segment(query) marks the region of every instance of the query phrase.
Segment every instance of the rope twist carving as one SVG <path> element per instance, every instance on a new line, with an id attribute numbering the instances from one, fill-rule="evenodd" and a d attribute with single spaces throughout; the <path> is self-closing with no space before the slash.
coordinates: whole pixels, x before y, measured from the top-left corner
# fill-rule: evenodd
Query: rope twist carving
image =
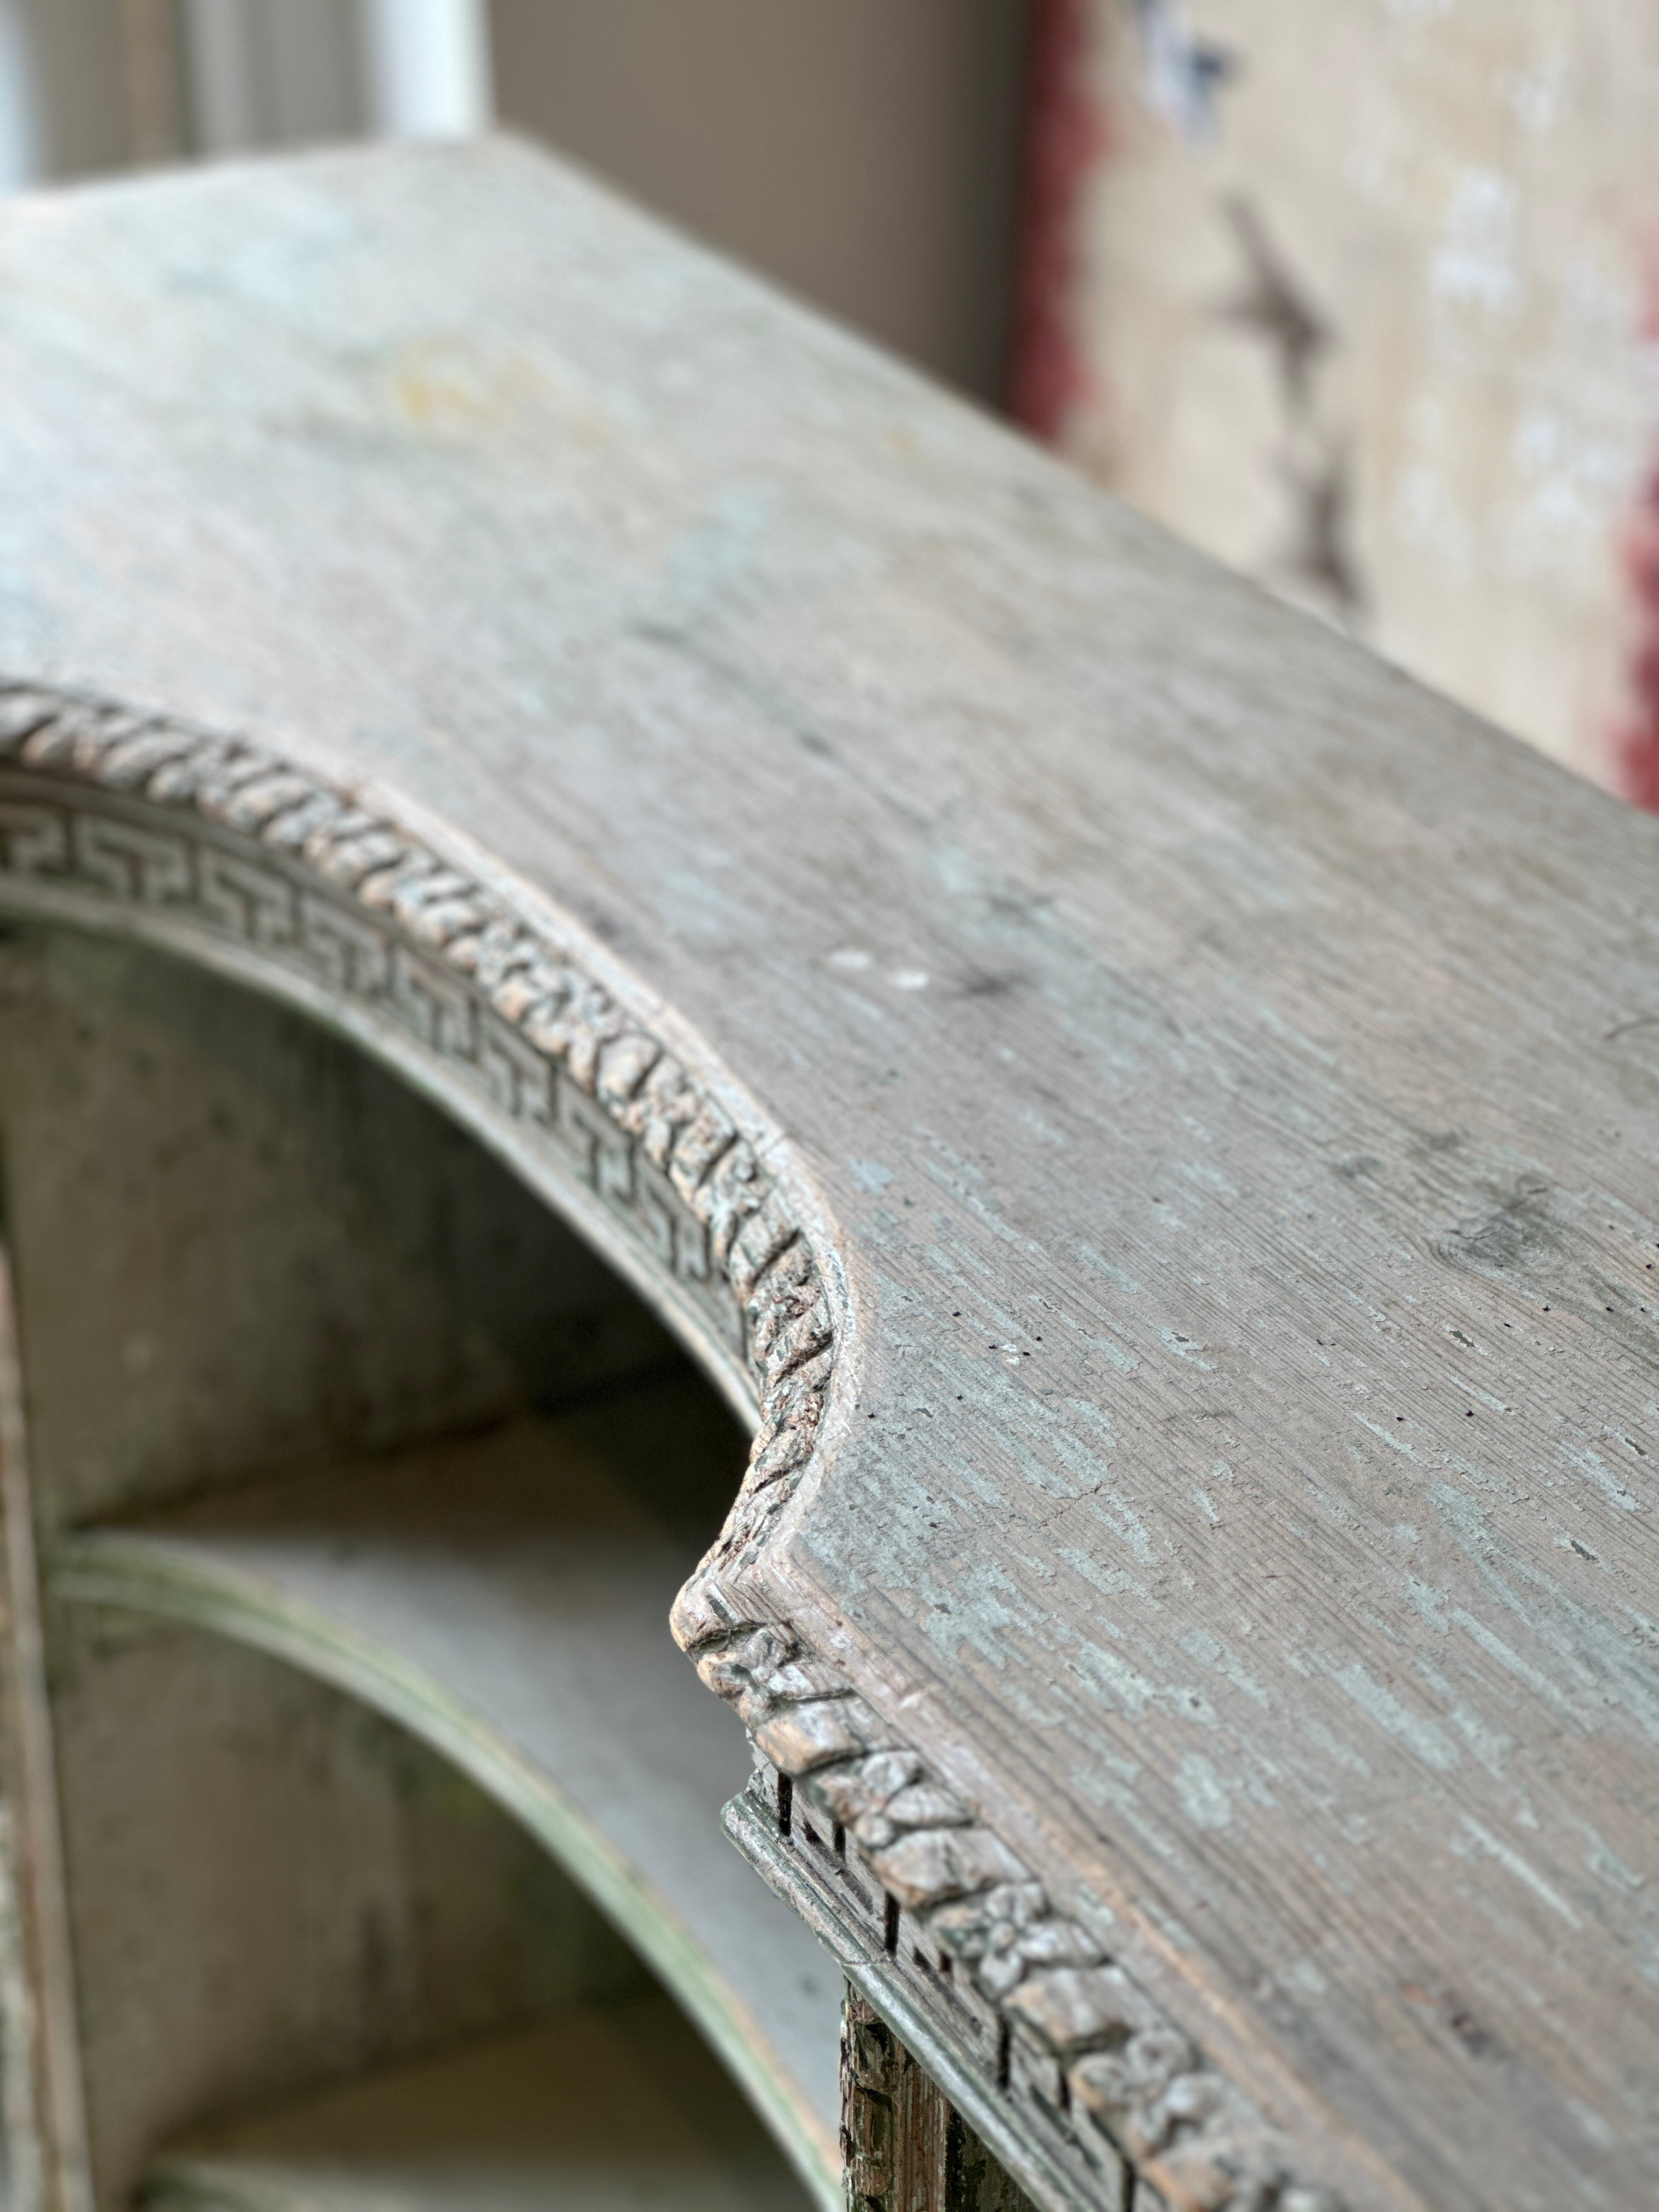
<path id="1" fill-rule="evenodd" d="M 1101 2130 L 1177 2212 L 1341 2212 L 1336 2198 L 1297 2178 L 1291 2150 L 1239 2091 L 1206 2061 L 1080 1921 L 1059 1913 L 1034 1874 L 835 1668 L 809 1651 L 787 1626 L 748 1620 L 728 1583 L 732 1569 L 751 1564 L 810 1462 L 823 1419 L 836 1352 L 836 1321 L 822 1271 L 781 1184 L 704 1084 L 582 966 L 573 932 L 544 929 L 394 822 L 264 749 L 89 698 L 33 686 L 1 684 L 0 888 L 27 911 L 30 886 L 53 885 L 194 924 L 301 966 L 333 992 L 374 1005 L 428 1051 L 464 1067 L 502 1111 L 556 1134 L 602 1195 L 637 1200 L 635 1156 L 664 1180 L 702 1241 L 694 1250 L 653 1198 L 628 1217 L 655 1260 L 685 1281 L 712 1276 L 728 1296 L 763 1414 L 743 1484 L 722 1534 L 677 1601 L 671 1625 L 708 1686 L 736 1707 L 758 1749 L 829 1821 L 842 1826 L 882 1887 L 970 1970 L 983 1997 L 1064 2068 L 1073 2113 Z"/>

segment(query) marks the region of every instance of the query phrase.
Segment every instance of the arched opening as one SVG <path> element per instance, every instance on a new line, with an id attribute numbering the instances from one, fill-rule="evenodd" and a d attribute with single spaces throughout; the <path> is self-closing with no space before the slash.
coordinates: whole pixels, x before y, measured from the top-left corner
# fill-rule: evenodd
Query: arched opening
<path id="1" fill-rule="evenodd" d="M 667 1609 L 736 1495 L 746 1452 L 730 1356 L 709 1352 L 724 1395 L 592 1246 L 402 1076 L 292 1009 L 164 951 L 31 921 L 0 939 L 0 1110 L 5 1234 L 14 1268 L 44 1665 L 13 1688 L 56 1768 L 54 1803 L 20 1843 L 29 1941 L 50 1948 L 56 1814 L 70 2010 L 35 2036 L 47 2203 L 72 2202 L 80 2151 L 99 2207 L 144 2187 L 160 2201 L 338 2203 L 393 2197 L 557 2201 L 579 2168 L 593 2202 L 697 2203 L 833 2200 L 837 1978 L 832 1961 L 730 1850 L 718 1817 L 748 1766 L 742 1730 L 672 1648 Z M 712 2051 L 742 2100 L 708 2076 Z"/>

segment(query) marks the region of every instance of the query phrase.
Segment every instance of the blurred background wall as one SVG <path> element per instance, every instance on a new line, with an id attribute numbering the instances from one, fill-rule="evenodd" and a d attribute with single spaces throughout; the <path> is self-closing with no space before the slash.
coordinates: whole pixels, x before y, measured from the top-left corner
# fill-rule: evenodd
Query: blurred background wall
<path id="1" fill-rule="evenodd" d="M 1651 0 L 1042 0 L 1039 100 L 1054 187 L 1043 337 L 1022 359 L 1021 411 L 1080 465 L 1186 537 L 1569 763 L 1659 807 L 1659 9 Z"/>
<path id="2" fill-rule="evenodd" d="M 497 119 L 550 142 L 659 211 L 1023 425 L 1169 526 L 1578 769 L 1659 808 L 1659 11 L 1651 0 L 0 0 L 0 188 L 163 161 L 383 133 L 469 132 Z"/>
<path id="3" fill-rule="evenodd" d="M 0 0 L 0 187 L 173 158 L 338 139 L 368 131 L 463 132 L 497 119 L 551 142 L 660 212 L 981 399 L 1000 401 L 1008 372 L 1024 87 L 1025 0 Z"/>
<path id="4" fill-rule="evenodd" d="M 1023 79 L 1023 8 L 1014 0 L 497 0 L 490 15 L 501 115 L 625 183 L 641 197 L 902 353 L 988 399 L 1000 399 L 1006 379 Z"/>

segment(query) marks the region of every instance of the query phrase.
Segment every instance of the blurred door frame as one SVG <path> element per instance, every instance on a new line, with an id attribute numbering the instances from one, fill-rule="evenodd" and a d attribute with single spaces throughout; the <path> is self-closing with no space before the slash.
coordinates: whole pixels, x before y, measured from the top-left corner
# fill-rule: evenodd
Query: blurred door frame
<path id="1" fill-rule="evenodd" d="M 21 189 L 37 180 L 42 171 L 42 155 L 39 130 L 40 96 L 31 27 L 21 0 L 0 0 L 0 191 Z"/>

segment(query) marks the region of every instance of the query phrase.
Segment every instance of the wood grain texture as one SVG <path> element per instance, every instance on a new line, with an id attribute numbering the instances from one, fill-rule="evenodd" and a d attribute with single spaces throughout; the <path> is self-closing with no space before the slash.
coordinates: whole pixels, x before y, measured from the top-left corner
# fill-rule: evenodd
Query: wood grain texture
<path id="1" fill-rule="evenodd" d="M 1271 2201 L 1281 2212 L 1327 2212 L 1328 2191 L 1307 2187 L 1297 2148 L 1195 2047 L 1076 1915 L 1057 1912 L 1050 1893 L 953 1789 L 788 1624 L 748 1613 L 741 1578 L 775 1532 L 805 1472 L 834 1384 L 847 1327 L 838 1285 L 802 1219 L 821 1218 L 772 1138 L 700 1063 L 671 1054 L 567 915 L 529 917 L 495 896 L 464 861 L 265 750 L 41 686 L 0 686 L 0 780 L 9 890 L 27 910 L 185 945 L 388 1051 L 400 1066 L 494 1139 L 533 1185 L 625 1257 L 719 1372 L 752 1389 L 764 1416 L 720 1537 L 676 1600 L 671 1619 L 708 1686 L 734 1705 L 781 1791 L 803 1781 L 816 1807 L 846 1830 L 889 1896 L 969 1966 L 998 2014 L 997 2051 L 1018 2049 L 1034 2062 L 1037 2112 L 1060 2117 L 1061 2165 L 1133 2162 L 1180 2206 L 1211 2212 Z M 1026 2088 L 1027 2064 L 995 2069 L 1000 2098 Z"/>
<path id="2" fill-rule="evenodd" d="M 945 2201 L 946 2142 L 950 2105 L 872 2007 L 849 1987 L 842 2006 L 841 2052 L 841 2153 L 848 2212 L 942 2212 Z"/>
<path id="3" fill-rule="evenodd" d="M 747 1090 L 816 1197 L 845 1304 L 840 1389 L 811 1472 L 741 1593 L 753 1618 L 790 1622 L 1352 2206 L 1644 2206 L 1658 2186 L 1654 1661 L 1655 830 L 1182 550 L 971 414 L 518 150 L 344 156 L 19 204 L 3 218 L 0 665 L 254 737 L 324 775 L 379 785 L 571 915 Z"/>
<path id="4" fill-rule="evenodd" d="M 843 2002 L 841 2045 L 842 2157 L 848 2212 L 1031 2212 L 1030 2202 L 1006 2173 L 875 2008 L 850 1986 Z"/>

